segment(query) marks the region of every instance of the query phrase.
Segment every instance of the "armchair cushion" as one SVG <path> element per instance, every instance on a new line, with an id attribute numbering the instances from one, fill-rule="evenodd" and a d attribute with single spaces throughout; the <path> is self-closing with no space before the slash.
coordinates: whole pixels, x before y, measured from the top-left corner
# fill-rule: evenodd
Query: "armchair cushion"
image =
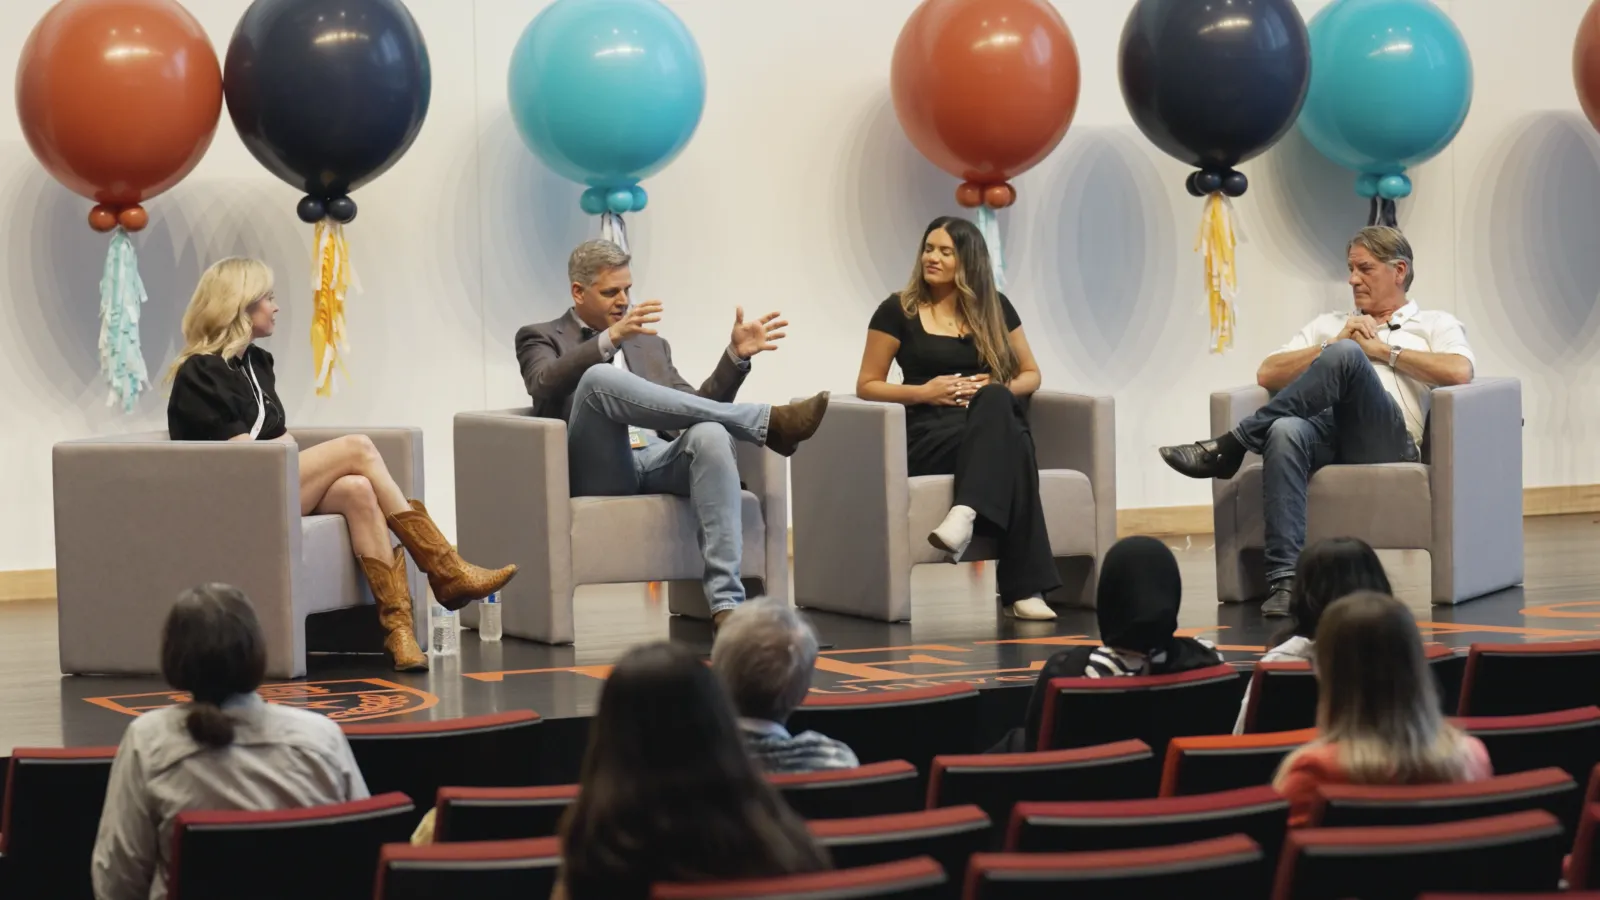
<path id="1" fill-rule="evenodd" d="M 1329 537 L 1359 535 L 1375 546 L 1392 549 L 1428 549 L 1432 542 L 1432 507 L 1429 468 L 1416 462 L 1373 465 L 1332 465 L 1315 472 L 1308 487 L 1307 543 Z M 1217 502 L 1234 504 L 1233 517 L 1242 547 L 1264 547 L 1262 463 L 1252 461 L 1235 477 L 1236 489 Z"/>
<path id="2" fill-rule="evenodd" d="M 697 540 L 698 524 L 690 500 L 668 494 L 619 497 L 581 497 L 572 499 L 572 567 L 574 584 L 624 583 L 701 579 L 706 566 Z M 759 498 L 750 491 L 742 491 L 743 571 L 754 575 L 766 570 L 765 527 Z"/>

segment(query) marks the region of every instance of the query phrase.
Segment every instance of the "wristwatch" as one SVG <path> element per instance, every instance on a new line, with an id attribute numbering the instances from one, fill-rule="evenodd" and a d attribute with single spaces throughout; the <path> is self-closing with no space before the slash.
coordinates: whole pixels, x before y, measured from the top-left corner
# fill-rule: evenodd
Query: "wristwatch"
<path id="1" fill-rule="evenodd" d="M 1331 342 L 1331 339 L 1322 341 L 1319 348 L 1319 351 L 1325 351 Z"/>
<path id="2" fill-rule="evenodd" d="M 1398 359 L 1403 350 L 1403 348 L 1396 346 L 1392 346 L 1390 351 L 1389 360 L 1392 369 L 1395 367 Z"/>

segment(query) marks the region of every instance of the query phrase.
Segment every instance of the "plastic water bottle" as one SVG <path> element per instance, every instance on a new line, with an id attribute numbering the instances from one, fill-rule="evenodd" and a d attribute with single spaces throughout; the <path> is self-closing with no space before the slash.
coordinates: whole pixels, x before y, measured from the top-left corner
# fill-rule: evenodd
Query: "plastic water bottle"
<path id="1" fill-rule="evenodd" d="M 478 632 L 481 641 L 497 642 L 502 640 L 503 634 L 500 599 L 497 591 L 490 594 L 480 602 Z"/>
<path id="2" fill-rule="evenodd" d="M 431 636 L 431 651 L 434 656 L 451 657 L 459 654 L 459 634 L 460 624 L 457 612 L 451 611 L 436 603 L 430 603 Z"/>

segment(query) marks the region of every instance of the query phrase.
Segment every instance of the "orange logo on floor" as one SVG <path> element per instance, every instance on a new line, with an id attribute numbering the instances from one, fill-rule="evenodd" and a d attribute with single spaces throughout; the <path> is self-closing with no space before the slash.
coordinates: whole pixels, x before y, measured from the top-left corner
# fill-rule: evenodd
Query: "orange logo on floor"
<path id="1" fill-rule="evenodd" d="M 378 678 L 354 678 L 315 682 L 297 682 L 263 685 L 258 691 L 267 702 L 310 710 L 342 723 L 364 721 L 426 710 L 439 703 L 437 695 Z M 122 714 L 137 716 L 149 711 L 185 703 L 190 700 L 189 695 L 178 690 L 146 693 L 84 698 L 88 702 Z"/>

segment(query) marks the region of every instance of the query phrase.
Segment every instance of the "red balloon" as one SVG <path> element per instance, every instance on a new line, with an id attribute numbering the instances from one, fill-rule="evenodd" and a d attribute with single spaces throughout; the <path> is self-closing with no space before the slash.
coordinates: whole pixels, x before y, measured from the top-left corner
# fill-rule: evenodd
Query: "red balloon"
<path id="1" fill-rule="evenodd" d="M 956 198 L 959 205 L 965 208 L 976 208 L 983 203 L 984 195 L 983 186 L 969 182 L 964 182 L 956 189 Z"/>
<path id="2" fill-rule="evenodd" d="M 148 224 L 148 214 L 143 207 L 135 205 L 121 210 L 117 217 L 118 223 L 126 230 L 130 232 L 137 232 L 143 230 Z"/>
<path id="3" fill-rule="evenodd" d="M 897 116 L 910 141 L 935 165 L 959 178 L 985 185 L 1008 181 L 1038 163 L 1058 145 L 1070 125 L 1078 102 L 1080 78 L 1078 55 L 1066 23 L 1048 0 L 924 0 L 904 25 L 894 50 L 890 86 Z"/>
<path id="4" fill-rule="evenodd" d="M 98 232 L 109 232 L 118 226 L 118 217 L 116 211 L 104 205 L 97 205 L 89 212 L 88 221 L 91 228 Z"/>
<path id="5" fill-rule="evenodd" d="M 24 135 L 35 156 L 56 179 L 73 191 L 107 206 L 122 208 L 141 203 L 169 189 L 193 169 L 210 145 L 222 107 L 222 81 L 219 61 L 201 25 L 174 0 L 62 0 L 35 27 L 21 53 L 16 80 L 16 103 Z"/>
<path id="6" fill-rule="evenodd" d="M 1582 108 L 1592 125 L 1600 129 L 1600 0 L 1596 1 L 1588 10 L 1580 23 L 1574 48 L 1573 59 L 1574 79 Z"/>
<path id="7" fill-rule="evenodd" d="M 984 192 L 984 202 L 993 209 L 1003 209 L 1013 204 L 1016 197 L 1015 189 L 1011 185 L 1003 183 L 988 186 Z"/>

